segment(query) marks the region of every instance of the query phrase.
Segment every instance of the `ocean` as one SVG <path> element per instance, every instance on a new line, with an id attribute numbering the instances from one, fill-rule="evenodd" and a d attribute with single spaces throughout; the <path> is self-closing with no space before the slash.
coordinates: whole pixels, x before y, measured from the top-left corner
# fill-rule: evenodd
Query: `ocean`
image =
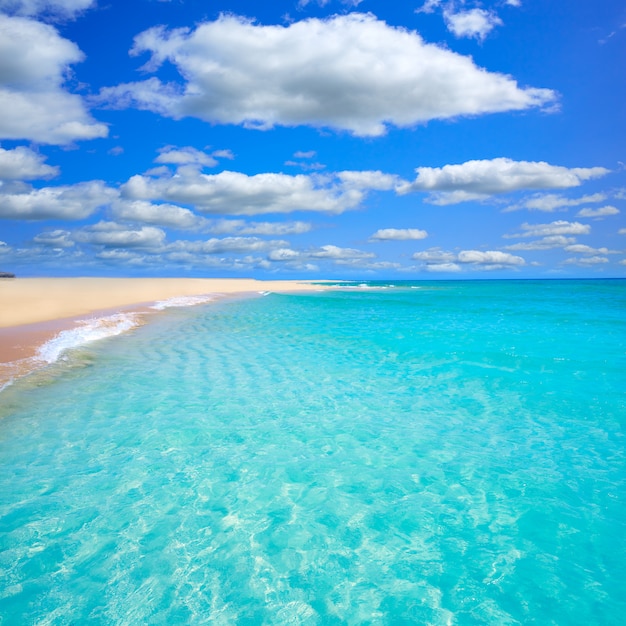
<path id="1" fill-rule="evenodd" d="M 2 390 L 0 401 L 0 624 L 130 624 L 373 624 L 487 624 L 622 625 L 626 609 L 626 280 L 488 280 L 347 284 L 343 290 L 292 295 L 276 294 L 180 306 L 189 302 L 163 303 L 147 325 L 136 326 L 129 312 L 106 322 L 122 334 L 93 342 L 92 326 L 47 346 L 50 365 Z"/>

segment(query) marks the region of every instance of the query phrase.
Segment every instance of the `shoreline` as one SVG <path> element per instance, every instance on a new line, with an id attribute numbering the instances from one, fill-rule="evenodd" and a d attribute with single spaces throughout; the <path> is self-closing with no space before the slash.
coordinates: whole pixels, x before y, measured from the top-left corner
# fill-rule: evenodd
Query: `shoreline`
<path id="1" fill-rule="evenodd" d="M 40 350 L 64 333 L 79 332 L 91 323 L 110 329 L 109 337 L 146 323 L 149 316 L 160 311 L 154 306 L 161 302 L 163 309 L 175 306 L 187 306 L 213 302 L 232 296 L 266 292 L 291 293 L 318 291 L 323 290 L 323 281 L 232 279 L 118 278 L 25 278 L 0 281 L 0 390 L 22 377 L 52 362 L 38 357 Z M 114 326 L 125 320 L 118 316 L 126 316 L 126 320 L 134 320 L 131 325 L 120 330 Z"/>

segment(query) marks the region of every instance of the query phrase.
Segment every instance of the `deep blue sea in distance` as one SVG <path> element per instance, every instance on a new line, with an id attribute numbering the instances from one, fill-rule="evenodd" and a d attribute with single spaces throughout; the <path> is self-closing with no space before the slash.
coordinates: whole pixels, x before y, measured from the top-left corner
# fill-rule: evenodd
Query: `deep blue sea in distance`
<path id="1" fill-rule="evenodd" d="M 487 280 L 369 283 L 371 290 L 349 283 L 344 290 L 226 300 L 154 313 L 149 323 L 118 336 L 76 347 L 56 362 L 0 392 L 0 624 L 5 625 L 129 624 L 318 625 L 483 624 L 624 625 L 626 618 L 626 280 Z"/>

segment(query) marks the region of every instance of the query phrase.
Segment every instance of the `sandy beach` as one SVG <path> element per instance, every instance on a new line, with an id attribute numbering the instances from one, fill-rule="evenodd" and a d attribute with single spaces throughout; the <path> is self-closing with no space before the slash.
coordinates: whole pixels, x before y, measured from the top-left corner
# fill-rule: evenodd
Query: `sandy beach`
<path id="1" fill-rule="evenodd" d="M 112 314 L 118 311 L 144 311 L 154 302 L 180 297 L 216 294 L 224 296 L 249 293 L 315 291 L 321 288 L 319 283 L 286 280 L 266 281 L 251 279 L 140 278 L 19 278 L 0 280 L 0 386 L 9 380 L 32 369 L 31 361 L 40 346 L 52 338 L 62 330 L 72 328 L 80 320 L 98 313 Z"/>

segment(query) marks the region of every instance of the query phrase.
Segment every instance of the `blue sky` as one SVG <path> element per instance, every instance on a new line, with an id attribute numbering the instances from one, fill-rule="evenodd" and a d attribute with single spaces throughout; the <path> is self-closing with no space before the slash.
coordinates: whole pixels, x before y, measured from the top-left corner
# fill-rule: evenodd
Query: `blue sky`
<path id="1" fill-rule="evenodd" d="M 0 0 L 0 269 L 21 275 L 166 276 L 251 276 L 261 278 L 426 278 L 626 277 L 626 121 L 624 63 L 626 56 L 626 5 L 618 0 L 555 2 L 520 0 L 382 2 L 377 0 L 277 0 L 273 2 L 176 0 Z"/>

